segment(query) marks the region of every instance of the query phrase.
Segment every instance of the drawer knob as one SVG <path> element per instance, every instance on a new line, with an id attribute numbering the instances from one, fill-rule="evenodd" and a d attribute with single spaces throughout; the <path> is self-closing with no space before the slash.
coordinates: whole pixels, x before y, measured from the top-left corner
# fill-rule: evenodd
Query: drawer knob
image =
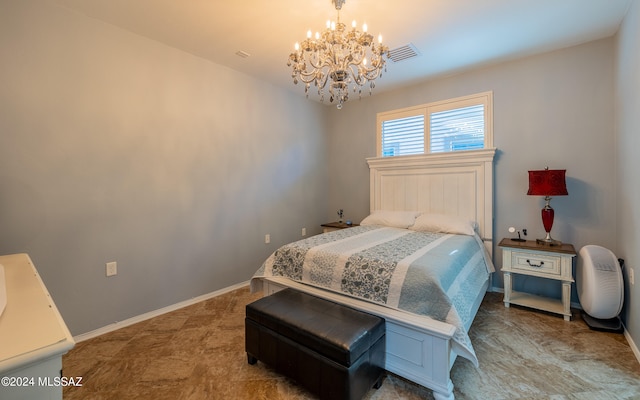
<path id="1" fill-rule="evenodd" d="M 541 260 L 540 264 L 532 264 L 528 258 L 527 260 L 526 260 L 529 266 L 534 267 L 542 267 L 544 264 L 543 260 L 542 262 Z"/>

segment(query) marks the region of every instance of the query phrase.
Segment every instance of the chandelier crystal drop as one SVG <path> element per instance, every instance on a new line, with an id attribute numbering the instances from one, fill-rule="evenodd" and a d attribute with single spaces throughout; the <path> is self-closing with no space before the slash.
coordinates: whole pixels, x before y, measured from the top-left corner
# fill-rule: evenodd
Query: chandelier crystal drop
<path id="1" fill-rule="evenodd" d="M 292 77 L 295 85 L 300 81 L 305 84 L 305 92 L 308 99 L 311 83 L 316 87 L 321 101 L 324 101 L 325 88 L 328 84 L 329 102 L 337 101 L 337 108 L 340 110 L 349 97 L 349 91 L 357 92 L 360 98 L 364 86 L 368 83 L 370 95 L 375 85 L 375 79 L 382 77 L 382 69 L 386 72 L 385 59 L 388 55 L 389 48 L 383 45 L 381 34 L 376 44 L 373 36 L 367 32 L 367 27 L 365 23 L 361 32 L 356 29 L 356 24 L 354 20 L 350 31 L 340 20 L 340 11 L 346 0 L 332 0 L 338 13 L 337 22 L 327 21 L 327 27 L 322 33 L 316 32 L 314 37 L 310 29 L 307 33 L 307 38 L 300 44 L 296 43 L 294 52 L 290 54 L 287 65 L 292 67 Z"/>

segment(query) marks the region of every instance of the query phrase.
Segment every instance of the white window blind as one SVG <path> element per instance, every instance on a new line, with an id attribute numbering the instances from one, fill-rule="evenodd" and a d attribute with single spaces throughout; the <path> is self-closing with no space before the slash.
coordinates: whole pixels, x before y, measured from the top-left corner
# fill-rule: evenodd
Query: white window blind
<path id="1" fill-rule="evenodd" d="M 396 156 L 403 155 L 420 154 L 424 153 L 424 115 L 417 115 L 409 117 L 383 121 L 382 126 L 382 138 L 383 156 Z"/>
<path id="2" fill-rule="evenodd" d="M 473 106 L 432 113 L 430 115 L 430 146 L 431 152 L 441 152 L 480 149 L 484 148 L 484 105 L 481 104 Z"/>

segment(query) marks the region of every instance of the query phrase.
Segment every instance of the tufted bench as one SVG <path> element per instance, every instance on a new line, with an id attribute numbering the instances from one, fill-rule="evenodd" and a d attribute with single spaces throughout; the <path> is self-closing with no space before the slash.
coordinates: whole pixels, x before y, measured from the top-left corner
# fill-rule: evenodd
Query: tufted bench
<path id="1" fill-rule="evenodd" d="M 361 399 L 372 387 L 379 388 L 384 374 L 385 348 L 385 319 L 291 289 L 286 289 L 272 295 L 264 297 L 246 306 L 245 331 L 245 344 L 249 364 L 254 364 L 259 360 L 277 369 L 323 399 Z"/>

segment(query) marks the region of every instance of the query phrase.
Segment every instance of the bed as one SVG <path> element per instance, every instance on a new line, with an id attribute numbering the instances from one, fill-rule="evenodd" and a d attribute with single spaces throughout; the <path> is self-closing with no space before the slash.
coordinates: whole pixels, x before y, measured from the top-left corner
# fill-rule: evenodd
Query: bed
<path id="1" fill-rule="evenodd" d="M 493 236 L 493 161 L 495 149 L 451 153 L 367 159 L 370 170 L 370 215 L 357 227 L 321 234 L 281 247 L 268 258 L 251 280 L 252 291 L 262 290 L 268 295 L 284 288 L 289 287 L 347 305 L 385 318 L 387 344 L 385 369 L 433 390 L 435 399 L 453 399 L 453 384 L 450 377 L 450 370 L 457 356 L 462 356 L 478 366 L 478 361 L 467 333 L 491 281 Z"/>

